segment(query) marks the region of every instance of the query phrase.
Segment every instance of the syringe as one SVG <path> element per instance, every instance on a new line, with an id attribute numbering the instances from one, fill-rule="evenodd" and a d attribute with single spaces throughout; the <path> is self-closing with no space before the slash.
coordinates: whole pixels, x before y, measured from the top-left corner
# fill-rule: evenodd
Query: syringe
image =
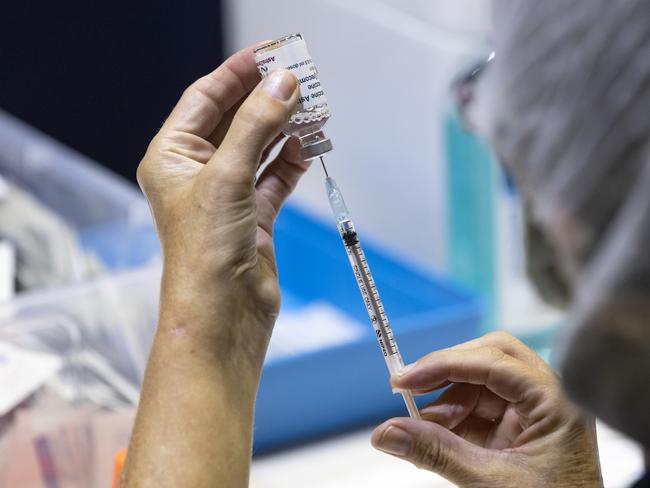
<path id="1" fill-rule="evenodd" d="M 325 184 L 328 199 L 337 222 L 338 228 L 367 311 L 390 374 L 395 374 L 405 366 L 400 353 L 382 303 L 381 299 L 354 226 L 340 190 L 333 178 L 329 176 L 322 157 L 321 162 L 326 177 Z M 411 392 L 407 390 L 394 390 L 394 393 L 401 393 L 411 418 L 421 419 L 418 409 Z"/>

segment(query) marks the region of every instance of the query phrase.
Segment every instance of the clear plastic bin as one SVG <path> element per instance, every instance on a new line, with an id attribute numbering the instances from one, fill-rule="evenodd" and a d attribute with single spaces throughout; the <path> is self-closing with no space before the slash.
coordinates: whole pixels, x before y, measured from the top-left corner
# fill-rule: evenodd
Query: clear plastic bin
<path id="1" fill-rule="evenodd" d="M 160 276 L 160 267 L 153 266 L 106 276 L 93 281 L 56 290 L 40 291 L 24 294 L 14 301 L 0 305 L 0 341 L 60 356 L 65 361 L 61 375 L 69 380 L 71 401 L 91 400 L 100 405 L 109 407 L 115 404 L 136 402 L 157 318 Z M 103 401 L 100 390 L 96 395 L 85 387 L 102 382 L 113 388 L 117 394 Z"/>
<path id="2" fill-rule="evenodd" d="M 58 215 L 76 232 L 81 245 L 95 254 L 108 269 L 130 268 L 143 265 L 160 253 L 148 206 L 139 189 L 134 185 L 89 159 L 52 139 L 5 112 L 0 111 L 0 175 L 30 193 L 39 201 Z"/>
<path id="3" fill-rule="evenodd" d="M 58 358 L 59 368 L 51 372 L 47 379 L 34 388 L 0 419 L 0 488 L 103 487 L 110 485 L 113 459 L 116 451 L 127 446 L 146 361 L 156 323 L 160 273 L 160 267 L 152 267 L 106 276 L 91 282 L 56 290 L 40 291 L 23 294 L 12 302 L 0 304 L 0 361 L 2 350 L 10 347 L 24 354 L 39 354 L 46 358 Z M 29 380 L 31 373 L 20 370 L 13 385 Z"/>

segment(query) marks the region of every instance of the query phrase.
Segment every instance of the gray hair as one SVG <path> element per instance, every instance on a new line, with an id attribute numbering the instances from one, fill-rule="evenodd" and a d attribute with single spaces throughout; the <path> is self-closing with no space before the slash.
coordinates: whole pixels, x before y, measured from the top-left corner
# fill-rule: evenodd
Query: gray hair
<path id="1" fill-rule="evenodd" d="M 485 129 L 496 151 L 512 173 L 529 208 L 531 223 L 554 248 L 557 268 L 572 291 L 569 322 L 558 339 L 557 352 L 566 389 L 578 404 L 650 447 L 650 422 L 646 419 L 650 408 L 650 2 L 643 0 L 496 0 L 494 4 L 495 43 L 496 59 L 480 89 L 479 100 L 484 103 Z"/>

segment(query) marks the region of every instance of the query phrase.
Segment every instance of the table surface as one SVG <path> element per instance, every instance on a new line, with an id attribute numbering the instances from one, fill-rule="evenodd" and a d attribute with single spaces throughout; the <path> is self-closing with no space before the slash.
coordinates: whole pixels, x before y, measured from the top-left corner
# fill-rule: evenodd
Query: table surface
<path id="1" fill-rule="evenodd" d="M 438 488 L 455 486 L 439 476 L 416 468 L 405 462 L 377 451 L 371 447 L 369 442 L 371 430 L 363 430 L 254 459 L 250 488 L 356 488 L 360 487 L 385 488 Z M 598 424 L 598 430 L 601 464 L 606 488 L 628 487 L 643 471 L 642 450 L 632 442 L 603 424 Z"/>

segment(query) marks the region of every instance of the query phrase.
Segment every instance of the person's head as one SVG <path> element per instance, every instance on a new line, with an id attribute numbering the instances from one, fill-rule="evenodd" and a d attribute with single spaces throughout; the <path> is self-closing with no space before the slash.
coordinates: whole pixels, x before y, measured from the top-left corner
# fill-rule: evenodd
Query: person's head
<path id="1" fill-rule="evenodd" d="M 481 83 L 478 96 L 484 117 L 481 124 L 495 151 L 515 179 L 524 200 L 528 216 L 529 268 L 543 295 L 569 304 L 569 322 L 558 340 L 558 354 L 565 387 L 574 400 L 609 423 L 650 447 L 650 422 L 645 417 L 650 408 L 650 2 L 643 0 L 577 0 L 555 1 L 523 0 L 494 0 L 494 61 Z"/>

